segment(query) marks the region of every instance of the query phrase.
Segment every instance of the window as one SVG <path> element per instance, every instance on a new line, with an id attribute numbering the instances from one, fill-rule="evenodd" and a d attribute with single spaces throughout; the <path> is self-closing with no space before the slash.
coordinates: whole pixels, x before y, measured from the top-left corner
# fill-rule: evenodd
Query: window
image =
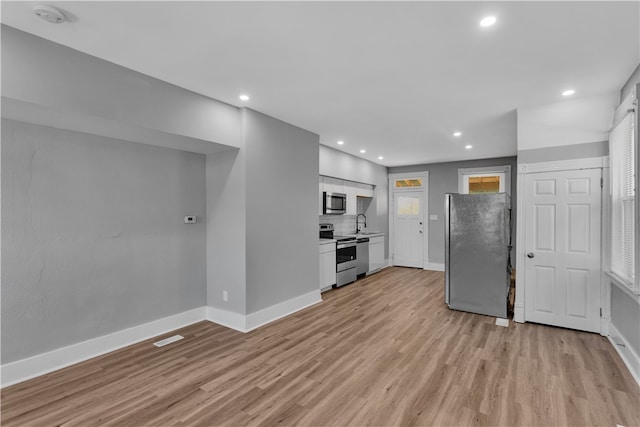
<path id="1" fill-rule="evenodd" d="M 418 188 L 422 187 L 422 178 L 410 178 L 406 179 L 396 179 L 395 182 L 395 187 L 398 188 Z"/>
<path id="2" fill-rule="evenodd" d="M 617 123 L 611 133 L 610 138 L 611 205 L 611 271 L 629 284 L 633 288 L 637 288 L 635 284 L 635 232 L 634 228 L 635 222 L 635 154 L 634 127 L 635 114 L 630 110 L 626 110 L 624 115 Z"/>
<path id="3" fill-rule="evenodd" d="M 459 187 L 458 192 L 461 194 L 498 193 L 505 192 L 510 195 L 511 165 L 504 166 L 471 168 L 466 168 L 458 169 L 458 181 Z"/>

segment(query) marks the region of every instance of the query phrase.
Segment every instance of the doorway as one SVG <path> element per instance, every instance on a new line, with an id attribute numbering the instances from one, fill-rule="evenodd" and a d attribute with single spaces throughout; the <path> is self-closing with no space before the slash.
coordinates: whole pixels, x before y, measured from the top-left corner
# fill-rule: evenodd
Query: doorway
<path id="1" fill-rule="evenodd" d="M 420 268 L 424 269 L 428 262 L 428 229 L 425 221 L 428 210 L 428 171 L 406 174 L 390 174 L 390 182 L 390 244 L 392 264 L 396 266 Z"/>
<path id="2" fill-rule="evenodd" d="M 524 272 L 525 286 L 525 320 L 551 325 L 599 333 L 601 298 L 600 290 L 601 256 L 601 185 L 602 169 L 578 169 L 552 172 L 530 173 L 525 176 L 524 208 L 525 212 Z"/>

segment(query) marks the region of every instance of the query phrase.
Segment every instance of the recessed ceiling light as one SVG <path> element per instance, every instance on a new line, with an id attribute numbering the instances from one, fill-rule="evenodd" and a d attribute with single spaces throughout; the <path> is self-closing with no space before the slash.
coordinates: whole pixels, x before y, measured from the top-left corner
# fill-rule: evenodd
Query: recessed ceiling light
<path id="1" fill-rule="evenodd" d="M 480 26 L 484 27 L 488 27 L 493 25 L 495 24 L 497 20 L 495 16 L 487 16 L 480 21 Z"/>
<path id="2" fill-rule="evenodd" d="M 344 143 L 344 141 L 340 140 L 338 141 L 337 142 L 338 145 L 343 145 Z"/>
<path id="3" fill-rule="evenodd" d="M 382 160 L 385 158 L 382 156 L 378 156 L 378 160 Z"/>
<path id="4" fill-rule="evenodd" d="M 562 92 L 563 97 L 564 96 L 570 96 L 574 94 L 575 92 L 575 90 L 571 89 L 569 89 Z"/>
<path id="5" fill-rule="evenodd" d="M 239 97 L 240 100 L 243 101 L 247 101 L 251 98 L 249 96 L 245 94 L 241 94 Z"/>
<path id="6" fill-rule="evenodd" d="M 468 150 L 472 148 L 472 145 L 466 145 L 465 148 L 466 149 Z"/>
<path id="7" fill-rule="evenodd" d="M 457 131 L 453 133 L 454 138 L 455 137 L 458 137 L 462 135 L 463 134 L 459 131 Z"/>
<path id="8" fill-rule="evenodd" d="M 365 149 L 361 149 L 360 152 L 360 153 L 364 153 L 362 154 L 366 153 L 366 150 Z"/>

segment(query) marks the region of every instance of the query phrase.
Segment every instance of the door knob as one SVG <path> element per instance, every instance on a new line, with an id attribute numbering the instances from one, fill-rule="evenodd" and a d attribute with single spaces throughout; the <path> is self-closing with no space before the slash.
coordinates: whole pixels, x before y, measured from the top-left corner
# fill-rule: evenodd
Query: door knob
<path id="1" fill-rule="evenodd" d="M 421 230 L 419 230 L 419 233 L 421 234 L 424 232 Z"/>
<path id="2" fill-rule="evenodd" d="M 535 256 L 536 255 L 532 252 L 529 252 L 527 255 L 528 258 L 534 258 Z"/>

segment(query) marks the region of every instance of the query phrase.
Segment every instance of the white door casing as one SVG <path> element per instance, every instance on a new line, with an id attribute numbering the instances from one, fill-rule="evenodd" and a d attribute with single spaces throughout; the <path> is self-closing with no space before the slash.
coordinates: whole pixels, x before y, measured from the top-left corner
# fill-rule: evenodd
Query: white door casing
<path id="1" fill-rule="evenodd" d="M 405 266 L 410 266 L 420 268 L 427 268 L 430 266 L 428 245 L 428 237 L 429 231 L 427 222 L 429 207 L 428 203 L 429 199 L 429 194 L 428 190 L 429 182 L 429 171 L 422 171 L 416 172 L 393 174 L 389 174 L 389 240 L 388 238 L 390 261 L 390 265 Z M 416 217 L 418 224 L 421 228 L 417 228 L 417 234 L 419 235 L 417 239 L 411 239 L 411 245 L 414 245 L 413 255 L 408 256 L 402 255 L 412 249 L 401 249 L 398 245 L 398 238 L 399 238 L 396 221 L 397 203 L 396 195 L 416 195 L 421 194 L 419 219 Z M 410 181 L 416 183 L 420 180 L 421 184 L 407 186 L 397 185 L 399 181 Z M 421 250 L 416 247 L 419 238 L 421 243 Z M 421 260 L 417 260 L 417 254 L 421 254 Z M 397 248 L 400 252 L 399 254 L 395 253 Z M 405 237 L 400 237 L 404 241 Z"/>
<path id="2" fill-rule="evenodd" d="M 423 252 L 424 244 L 423 240 L 424 228 L 424 203 L 422 190 L 409 192 L 395 193 L 393 197 L 394 201 L 394 265 L 398 266 L 423 268 Z"/>
<path id="3" fill-rule="evenodd" d="M 527 174 L 524 179 L 525 238 L 524 245 L 525 305 L 524 309 L 525 321 L 529 321 L 563 327 L 595 332 L 600 331 L 600 299 L 601 247 L 600 243 L 601 213 L 601 169 L 581 169 L 575 170 L 535 173 Z"/>

